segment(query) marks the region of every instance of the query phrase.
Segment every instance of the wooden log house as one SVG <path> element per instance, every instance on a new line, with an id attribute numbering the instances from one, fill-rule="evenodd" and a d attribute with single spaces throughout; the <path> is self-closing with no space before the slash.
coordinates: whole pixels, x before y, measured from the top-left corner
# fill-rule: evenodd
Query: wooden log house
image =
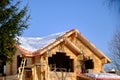
<path id="1" fill-rule="evenodd" d="M 94 46 L 96 45 L 93 44 L 86 38 L 76 29 L 72 29 L 74 30 L 67 31 L 55 36 L 53 34 L 52 40 L 47 43 L 47 41 L 46 37 L 42 39 L 46 40 L 45 45 L 41 47 L 40 47 L 34 51 L 29 50 L 31 49 L 26 50 L 27 46 L 24 47 L 19 45 L 20 46 L 17 46 L 18 49 L 14 57 L 14 61 L 10 64 L 8 64 L 6 65 L 6 69 L 4 70 L 6 73 L 6 79 L 9 80 L 80 80 L 78 73 L 92 73 L 94 72 L 99 73 L 104 71 L 103 65 L 111 62 L 111 61 L 106 55 Z M 44 42 L 34 41 L 40 46 L 44 44 Z M 51 38 L 48 36 L 50 41 Z M 34 45 L 31 46 L 34 47 Z M 1 75 L 0 75 L 1 77 L 3 76 Z M 22 42 L 21 44 L 23 44 Z M 22 60 L 23 58 L 23 62 Z M 2 72 L 1 73 L 2 75 Z"/>

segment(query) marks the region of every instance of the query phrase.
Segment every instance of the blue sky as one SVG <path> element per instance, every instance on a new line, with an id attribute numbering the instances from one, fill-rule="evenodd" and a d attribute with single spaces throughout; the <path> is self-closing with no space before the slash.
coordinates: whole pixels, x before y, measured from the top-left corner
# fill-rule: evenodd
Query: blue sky
<path id="1" fill-rule="evenodd" d="M 28 2 L 29 2 L 29 11 L 31 15 L 30 25 L 28 29 L 24 31 L 23 36 L 28 37 L 42 37 L 47 35 L 65 31 L 76 28 L 77 29 L 88 39 L 98 48 L 103 52 L 108 55 L 109 53 L 108 49 L 109 43 L 112 38 L 114 31 L 115 33 L 116 26 L 120 25 L 118 23 L 117 11 L 113 10 L 108 7 L 106 1 L 108 0 L 24 0 L 23 1 L 22 5 Z"/>

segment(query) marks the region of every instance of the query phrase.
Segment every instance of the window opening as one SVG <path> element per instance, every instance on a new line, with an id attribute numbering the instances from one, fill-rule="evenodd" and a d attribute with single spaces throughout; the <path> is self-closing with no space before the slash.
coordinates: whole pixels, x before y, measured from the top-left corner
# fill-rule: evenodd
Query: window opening
<path id="1" fill-rule="evenodd" d="M 6 63 L 4 62 L 0 62 L 0 76 L 5 76 L 6 74 Z"/>
<path id="2" fill-rule="evenodd" d="M 49 67 L 51 64 L 51 71 L 55 70 L 56 67 L 56 71 L 61 71 L 62 70 L 64 72 L 73 72 L 74 71 L 73 67 L 74 69 L 73 65 L 74 67 L 73 63 L 73 59 L 69 59 L 71 58 L 68 56 L 66 56 L 66 53 L 60 52 L 56 52 L 56 54 L 53 54 L 51 58 L 50 56 L 48 59 Z"/>
<path id="3" fill-rule="evenodd" d="M 94 63 L 92 59 L 88 59 L 88 60 L 83 61 L 81 68 L 82 66 L 82 72 L 87 72 L 88 74 L 89 70 L 90 69 L 94 69 Z"/>
<path id="4" fill-rule="evenodd" d="M 17 57 L 17 69 L 20 67 L 22 59 L 22 56 L 21 58 L 19 54 Z"/>

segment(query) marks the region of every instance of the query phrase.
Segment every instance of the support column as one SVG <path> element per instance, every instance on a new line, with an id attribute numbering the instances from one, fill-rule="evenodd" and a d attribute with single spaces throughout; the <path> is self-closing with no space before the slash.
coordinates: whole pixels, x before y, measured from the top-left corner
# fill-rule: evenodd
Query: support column
<path id="1" fill-rule="evenodd" d="M 33 80 L 36 80 L 36 68 L 35 65 L 32 69 Z"/>

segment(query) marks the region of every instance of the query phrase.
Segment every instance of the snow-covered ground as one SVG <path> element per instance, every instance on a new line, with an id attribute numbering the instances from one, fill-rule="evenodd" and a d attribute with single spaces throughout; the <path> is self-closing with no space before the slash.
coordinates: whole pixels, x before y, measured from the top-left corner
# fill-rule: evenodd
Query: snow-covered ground
<path id="1" fill-rule="evenodd" d="M 119 78 L 120 80 L 120 76 L 116 75 L 117 74 L 104 73 L 85 73 L 85 75 L 95 78 L 113 78 L 118 79 Z"/>

